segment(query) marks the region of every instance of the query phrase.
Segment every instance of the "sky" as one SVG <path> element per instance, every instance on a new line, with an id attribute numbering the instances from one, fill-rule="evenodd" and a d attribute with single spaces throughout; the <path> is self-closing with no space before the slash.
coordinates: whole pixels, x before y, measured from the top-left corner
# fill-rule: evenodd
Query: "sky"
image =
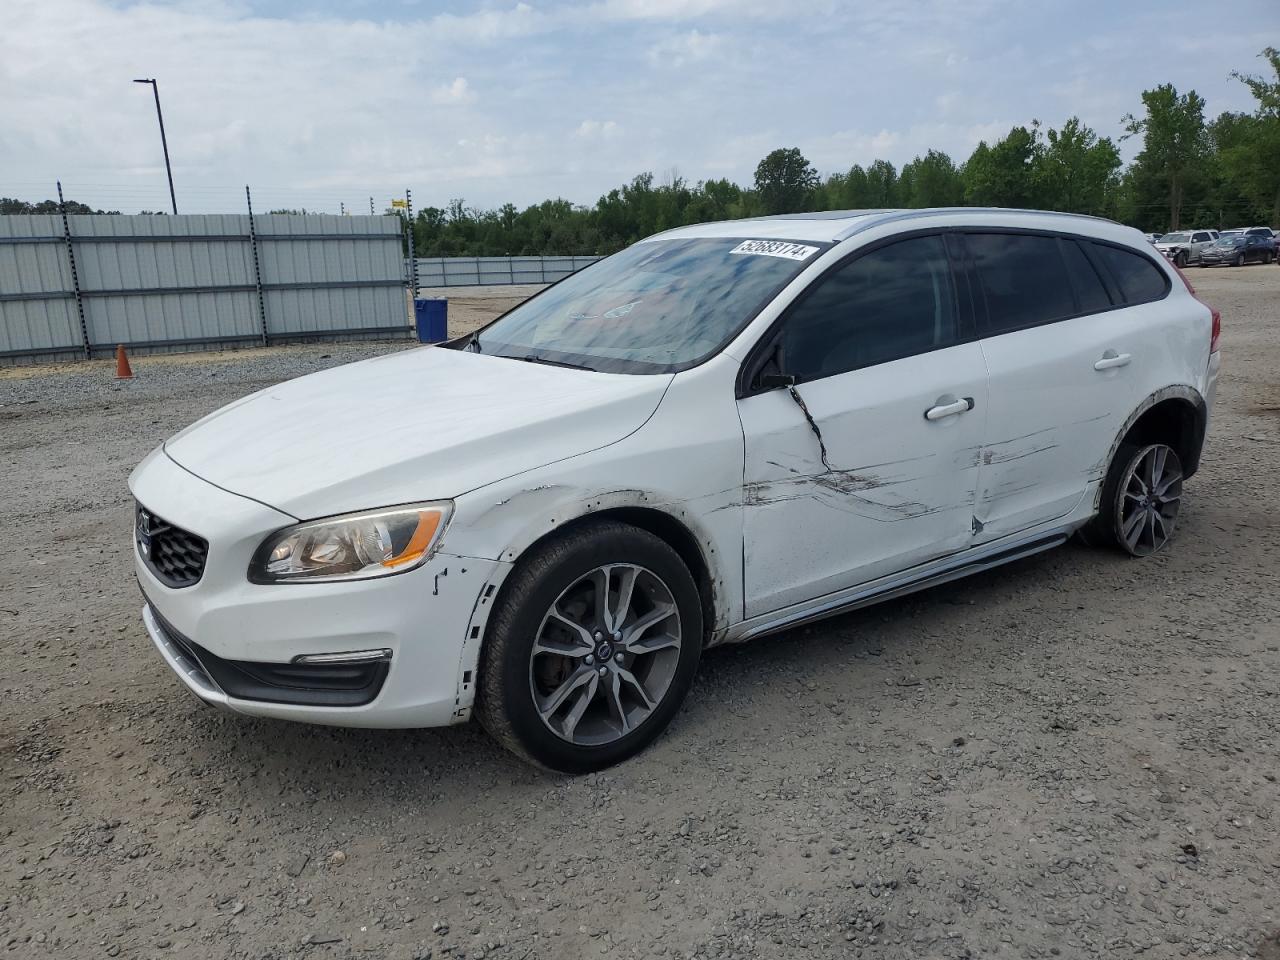
<path id="1" fill-rule="evenodd" d="M 134 78 L 158 78 L 180 213 L 244 212 L 244 184 L 253 186 L 255 211 L 283 207 L 366 213 L 411 189 L 415 208 L 462 198 L 468 206 L 528 205 L 553 196 L 588 205 L 641 172 L 696 181 L 724 176 L 747 186 L 759 159 L 776 146 L 797 146 L 824 175 L 883 157 L 899 165 L 935 146 L 961 162 L 975 145 L 1035 119 L 1054 127 L 1076 114 L 1101 134 L 1119 138 L 1124 114 L 1141 109 L 1140 91 L 1166 81 L 1206 97 L 1208 114 L 1251 109 L 1252 99 L 1230 71 L 1260 72 L 1260 49 L 1280 43 L 1280 3 L 1275 0 L 963 0 L 497 0 L 475 3 L 404 0 L 264 0 L 136 3 L 125 0 L 0 0 L 0 195 L 35 200 L 51 197 L 59 177 L 69 198 L 124 212 L 168 209 L 168 195 L 151 88 L 131 83 Z"/>

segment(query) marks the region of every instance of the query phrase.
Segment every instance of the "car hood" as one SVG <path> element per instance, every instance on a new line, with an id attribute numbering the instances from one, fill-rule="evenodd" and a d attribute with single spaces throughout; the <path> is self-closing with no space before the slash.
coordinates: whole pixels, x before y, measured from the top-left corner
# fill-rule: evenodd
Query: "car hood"
<path id="1" fill-rule="evenodd" d="M 182 468 L 231 492 L 249 497 L 301 519 L 408 502 L 450 498 L 506 477 L 616 442 L 641 426 L 654 413 L 672 375 L 630 376 L 577 370 L 430 347 L 379 357 L 287 381 L 225 406 L 167 440 L 164 451 Z"/>

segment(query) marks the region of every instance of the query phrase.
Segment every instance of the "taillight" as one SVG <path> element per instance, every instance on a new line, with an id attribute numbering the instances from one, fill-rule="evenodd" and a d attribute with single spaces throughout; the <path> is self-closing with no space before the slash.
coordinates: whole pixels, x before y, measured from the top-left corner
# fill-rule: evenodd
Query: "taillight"
<path id="1" fill-rule="evenodd" d="M 1221 317 L 1219 311 L 1200 298 L 1186 275 L 1176 264 L 1172 264 L 1190 294 L 1195 299 L 1210 310 L 1212 322 L 1210 350 L 1211 354 L 1219 351 L 1221 331 Z"/>

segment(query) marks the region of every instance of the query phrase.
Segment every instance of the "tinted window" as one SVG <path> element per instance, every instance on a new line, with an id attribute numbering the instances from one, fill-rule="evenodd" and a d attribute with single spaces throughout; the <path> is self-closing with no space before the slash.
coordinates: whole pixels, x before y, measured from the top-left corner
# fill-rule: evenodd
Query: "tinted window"
<path id="1" fill-rule="evenodd" d="M 1168 289 L 1168 281 L 1162 270 L 1142 255 L 1116 247 L 1100 244 L 1093 244 L 1093 250 L 1109 272 L 1126 303 L 1132 304 L 1152 301 L 1164 297 Z"/>
<path id="2" fill-rule="evenodd" d="M 822 277 L 784 321 L 782 337 L 782 364 L 785 372 L 803 380 L 819 378 L 948 346 L 957 341 L 955 306 L 948 259 L 940 236 L 910 238 L 865 254 Z"/>
<path id="3" fill-rule="evenodd" d="M 988 318 L 985 333 L 990 334 L 1003 333 L 1065 318 L 1077 313 L 1072 286 L 1056 237 L 1013 234 L 969 234 L 966 240 L 977 269 L 981 289 L 985 294 Z"/>
<path id="4" fill-rule="evenodd" d="M 1203 242 L 1207 241 L 1211 238 L 1208 233 L 1201 232 L 1194 234 L 1193 239 L 1194 242 Z"/>
<path id="5" fill-rule="evenodd" d="M 1095 268 L 1075 241 L 1063 240 L 1062 252 L 1075 287 L 1080 313 L 1092 313 L 1108 309 L 1112 306 L 1111 300 Z"/>

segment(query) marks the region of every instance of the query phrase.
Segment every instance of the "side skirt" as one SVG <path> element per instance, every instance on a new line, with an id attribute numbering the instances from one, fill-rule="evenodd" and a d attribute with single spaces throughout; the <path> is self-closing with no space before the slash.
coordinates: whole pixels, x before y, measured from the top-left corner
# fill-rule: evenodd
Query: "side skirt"
<path id="1" fill-rule="evenodd" d="M 893 575 L 876 582 L 742 622 L 728 632 L 725 643 L 740 643 L 906 595 L 983 571 L 1060 546 L 1068 540 L 1080 523 L 1075 523 L 1020 540 L 995 544 Z"/>

